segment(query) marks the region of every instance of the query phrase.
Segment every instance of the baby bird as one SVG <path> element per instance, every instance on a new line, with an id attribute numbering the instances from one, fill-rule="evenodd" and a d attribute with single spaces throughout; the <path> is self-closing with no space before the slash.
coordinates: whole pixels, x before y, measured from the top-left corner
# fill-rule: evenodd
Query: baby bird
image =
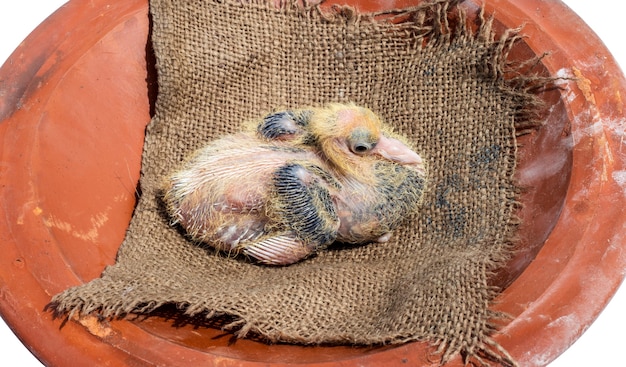
<path id="1" fill-rule="evenodd" d="M 283 111 L 269 114 L 246 130 L 214 141 L 194 153 L 179 170 L 166 179 L 164 200 L 174 223 L 180 224 L 192 239 L 229 253 L 242 253 L 267 265 L 285 265 L 297 262 L 325 248 L 336 241 L 353 244 L 363 244 L 374 241 L 385 242 L 390 238 L 391 231 L 410 213 L 418 208 L 424 187 L 426 174 L 423 160 L 398 136 L 392 133 L 371 110 L 352 104 L 331 104 L 325 107 Z"/>

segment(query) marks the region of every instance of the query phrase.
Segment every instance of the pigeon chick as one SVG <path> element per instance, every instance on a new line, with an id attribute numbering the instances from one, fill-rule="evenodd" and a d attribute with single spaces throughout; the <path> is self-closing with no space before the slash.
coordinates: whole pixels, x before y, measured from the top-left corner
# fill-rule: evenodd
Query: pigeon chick
<path id="1" fill-rule="evenodd" d="M 297 262 L 337 241 L 354 244 L 388 240 L 391 232 L 406 216 L 418 209 L 425 183 L 425 167 L 422 158 L 381 122 L 380 118 L 369 109 L 352 104 L 331 104 L 325 107 L 276 112 L 266 116 L 246 130 L 214 141 L 192 154 L 181 169 L 166 179 L 164 200 L 174 223 L 180 224 L 192 239 L 229 253 L 242 253 L 265 264 L 285 265 Z"/>

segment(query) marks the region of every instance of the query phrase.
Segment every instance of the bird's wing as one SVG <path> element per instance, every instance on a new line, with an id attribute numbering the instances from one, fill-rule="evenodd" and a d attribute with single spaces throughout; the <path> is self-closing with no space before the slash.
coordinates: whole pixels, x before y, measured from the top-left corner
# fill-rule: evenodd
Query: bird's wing
<path id="1" fill-rule="evenodd" d="M 337 184 L 330 174 L 321 167 L 305 161 L 287 163 L 276 170 L 273 175 L 273 188 L 268 210 L 274 230 L 266 236 L 259 240 L 242 243 L 238 246 L 243 253 L 256 259 L 263 263 L 273 265 L 284 265 L 294 263 L 327 246 L 335 240 L 339 226 L 339 222 L 331 192 L 337 189 Z"/>
<path id="2" fill-rule="evenodd" d="M 331 175 L 318 166 L 302 162 L 290 162 L 277 170 L 274 174 L 273 181 L 274 199 L 271 203 L 270 213 L 275 216 L 275 220 L 280 223 L 284 223 L 301 239 L 315 249 L 323 248 L 334 241 L 339 223 L 335 205 L 331 191 L 336 189 L 334 180 Z"/>
<path id="3" fill-rule="evenodd" d="M 308 134 L 307 128 L 311 112 L 306 110 L 298 111 L 287 110 L 273 113 L 266 116 L 263 119 L 257 127 L 257 132 L 263 137 L 270 140 L 275 140 L 290 141 L 302 138 L 302 136 Z"/>

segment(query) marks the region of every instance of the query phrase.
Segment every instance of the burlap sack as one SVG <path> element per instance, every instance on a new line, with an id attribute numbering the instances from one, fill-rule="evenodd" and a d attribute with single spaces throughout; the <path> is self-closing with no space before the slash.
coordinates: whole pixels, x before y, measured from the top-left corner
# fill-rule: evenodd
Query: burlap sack
<path id="1" fill-rule="evenodd" d="M 147 130 L 140 183 L 142 194 L 115 265 L 104 270 L 102 277 L 54 296 L 52 304 L 58 313 L 97 313 L 106 317 L 153 311 L 163 304 L 175 304 L 189 315 L 205 314 L 209 318 L 229 315 L 234 322 L 224 326 L 239 336 L 253 335 L 269 341 L 310 344 L 333 343 L 369 345 L 423 340 L 438 345 L 442 363 L 458 353 L 467 357 L 489 357 L 507 365 L 514 362 L 490 339 L 496 314 L 487 308 L 498 291 L 488 285 L 488 275 L 510 257 L 517 193 L 512 177 L 516 162 L 515 127 L 527 121 L 519 117 L 531 98 L 521 87 L 513 87 L 502 78 L 508 50 L 518 37 L 513 31 L 495 39 L 488 19 L 472 30 L 451 20 L 466 20 L 452 1 L 434 1 L 400 13 L 374 18 L 361 16 L 347 9 L 324 13 L 316 7 L 305 10 L 289 5 L 280 10 L 258 3 L 227 1 L 152 0 L 153 40 L 157 63 L 159 89 L 155 115 Z M 163 209 L 159 188 L 163 178 L 181 162 L 183 157 L 210 140 L 238 130 L 241 123 L 275 109 L 319 105 L 334 101 L 352 101 L 372 108 L 401 133 L 409 137 L 429 164 L 429 181 L 422 211 L 407 220 L 388 243 L 330 250 L 290 267 L 266 267 L 218 254 L 191 242 L 172 226 Z M 401 24 L 392 24 L 389 19 L 402 19 Z"/>

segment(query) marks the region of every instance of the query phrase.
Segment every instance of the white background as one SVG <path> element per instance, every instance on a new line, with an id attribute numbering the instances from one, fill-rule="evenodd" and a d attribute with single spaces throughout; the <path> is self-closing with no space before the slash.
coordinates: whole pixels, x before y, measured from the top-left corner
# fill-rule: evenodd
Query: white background
<path id="1" fill-rule="evenodd" d="M 626 326 L 626 286 L 623 286 L 600 316 L 574 345 L 550 365 L 550 367 L 611 366 L 626 366 L 626 338 L 622 337 Z M 0 5 L 0 65 L 4 62 L 24 38 L 50 14 L 63 4 L 66 0 L 23 0 L 15 1 L 1 0 Z M 615 0 L 564 0 L 600 37 L 621 65 L 626 70 L 626 45 L 621 27 L 623 20 L 623 13 Z M 0 357 L 2 366 L 42 367 L 42 365 L 20 342 L 0 318 Z"/>

